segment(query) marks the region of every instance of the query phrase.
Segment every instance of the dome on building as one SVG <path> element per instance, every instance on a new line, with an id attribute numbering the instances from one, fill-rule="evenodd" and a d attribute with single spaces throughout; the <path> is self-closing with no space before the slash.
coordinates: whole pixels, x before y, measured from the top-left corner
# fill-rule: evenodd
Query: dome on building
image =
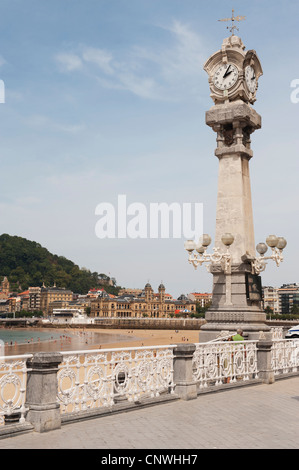
<path id="1" fill-rule="evenodd" d="M 183 294 L 181 294 L 178 298 L 177 300 L 182 301 L 188 301 L 189 299 Z"/>
<path id="2" fill-rule="evenodd" d="M 165 289 L 165 287 L 163 283 L 162 282 L 159 286 L 159 289 Z"/>
<path id="3" fill-rule="evenodd" d="M 150 284 L 148 282 L 145 286 L 145 288 L 152 288 Z"/>

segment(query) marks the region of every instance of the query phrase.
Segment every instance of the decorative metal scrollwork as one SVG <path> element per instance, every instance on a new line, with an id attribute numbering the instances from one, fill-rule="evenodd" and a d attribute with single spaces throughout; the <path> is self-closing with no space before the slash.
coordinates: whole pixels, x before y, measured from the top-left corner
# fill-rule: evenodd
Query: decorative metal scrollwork
<path id="1" fill-rule="evenodd" d="M 31 358 L 31 355 L 23 355 L 18 358 L 15 356 L 11 359 L 8 357 L 2 358 L 0 362 L 0 424 L 4 424 L 4 420 L 5 416 L 9 416 L 15 413 L 19 414 L 19 422 L 24 423 L 27 410 L 25 406 L 25 401 L 27 373 L 29 369 L 27 367 L 27 359 Z"/>
<path id="2" fill-rule="evenodd" d="M 196 350 L 193 357 L 193 380 L 197 382 L 200 388 L 204 388 L 213 385 L 217 386 L 227 382 L 228 378 L 232 382 L 239 380 L 246 380 L 257 377 L 257 350 L 255 341 L 250 341 L 234 343 L 230 342 L 206 343 L 196 344 Z"/>
<path id="3" fill-rule="evenodd" d="M 164 391 L 173 391 L 174 387 L 173 378 L 173 348 L 159 346 L 150 348 L 133 348 L 129 350 L 94 351 L 93 353 L 64 353 L 64 363 L 60 365 L 58 375 L 58 400 L 61 405 L 62 412 L 70 412 L 85 409 L 104 406 L 111 406 L 118 399 L 126 399 L 130 401 L 135 401 L 146 395 L 157 396 Z"/>

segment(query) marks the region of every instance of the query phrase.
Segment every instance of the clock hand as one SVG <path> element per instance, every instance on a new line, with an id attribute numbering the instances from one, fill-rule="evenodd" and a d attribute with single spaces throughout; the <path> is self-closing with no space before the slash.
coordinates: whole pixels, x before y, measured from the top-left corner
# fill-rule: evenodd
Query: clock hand
<path id="1" fill-rule="evenodd" d="M 225 74 L 223 78 L 225 78 L 232 73 L 232 70 L 230 71 L 229 72 Z"/>
<path id="2" fill-rule="evenodd" d="M 225 74 L 223 76 L 224 79 L 228 74 L 232 72 L 233 71 L 228 72 L 229 68 L 230 70 L 231 65 L 230 64 L 226 70 Z"/>

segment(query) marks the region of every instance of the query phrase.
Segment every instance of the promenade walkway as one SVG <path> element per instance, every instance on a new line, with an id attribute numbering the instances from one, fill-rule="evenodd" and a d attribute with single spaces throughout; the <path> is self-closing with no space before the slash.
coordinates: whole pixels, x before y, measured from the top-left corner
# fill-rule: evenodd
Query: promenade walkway
<path id="1" fill-rule="evenodd" d="M 271 385 L 255 385 L 201 395 L 196 400 L 186 401 L 174 401 L 147 408 L 66 425 L 59 430 L 41 434 L 31 433 L 0 440 L 0 449 L 144 449 L 299 449 L 299 376 L 287 379 L 280 380 Z"/>

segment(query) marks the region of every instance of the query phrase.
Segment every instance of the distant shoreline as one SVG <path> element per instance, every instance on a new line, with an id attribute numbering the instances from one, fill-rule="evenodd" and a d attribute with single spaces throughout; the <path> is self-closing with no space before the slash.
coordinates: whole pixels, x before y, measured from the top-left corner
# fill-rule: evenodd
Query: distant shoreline
<path id="1" fill-rule="evenodd" d="M 61 327 L 52 329 L 61 335 L 61 338 L 52 339 L 41 341 L 36 341 L 24 344 L 10 345 L 5 346 L 5 356 L 18 355 L 43 351 L 70 351 L 94 349 L 116 349 L 128 347 L 156 346 L 161 345 L 175 344 L 187 342 L 191 343 L 198 342 L 199 330 L 152 330 L 146 329 L 142 330 L 122 329 L 105 329 L 97 328 L 93 329 L 79 328 L 63 328 Z M 31 329 L 27 328 L 25 329 L 36 333 L 39 329 L 35 327 Z"/>

